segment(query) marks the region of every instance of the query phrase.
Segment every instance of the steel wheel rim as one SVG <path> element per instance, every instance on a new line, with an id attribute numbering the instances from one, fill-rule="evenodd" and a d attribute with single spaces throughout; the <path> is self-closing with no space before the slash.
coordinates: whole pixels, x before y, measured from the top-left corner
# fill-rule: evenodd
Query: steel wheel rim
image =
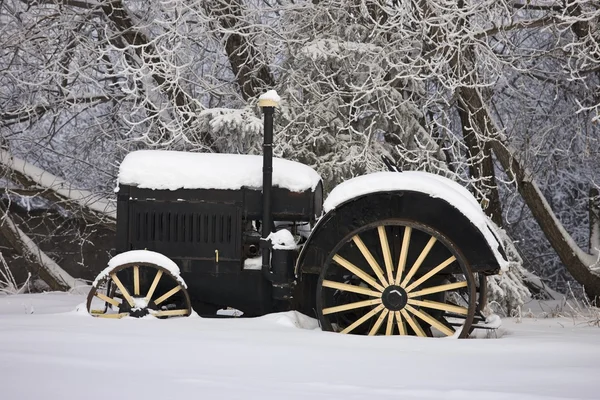
<path id="1" fill-rule="evenodd" d="M 476 306 L 476 290 L 473 275 L 466 259 L 451 241 L 439 232 L 428 226 L 409 220 L 392 219 L 374 222 L 353 231 L 338 243 L 328 256 L 320 275 L 317 291 L 317 313 L 323 330 L 354 334 L 377 335 L 455 336 L 467 338 L 472 324 Z M 417 245 L 425 236 L 429 237 L 426 244 L 418 249 L 411 247 L 415 231 L 420 237 Z M 354 248 L 354 259 L 348 260 L 343 257 L 346 245 Z M 330 275 L 332 269 L 345 274 L 345 278 Z M 455 304 L 449 300 L 449 293 L 464 304 Z M 375 232 L 379 239 L 378 248 L 373 249 Z M 372 239 L 366 244 L 361 237 L 370 235 Z M 433 248 L 436 256 L 426 260 Z M 442 278 L 452 276 L 454 280 L 442 282 Z M 440 254 L 449 256 L 440 262 Z M 343 281 L 349 276 L 351 281 Z M 345 296 L 345 301 L 339 300 Z"/>
<path id="2" fill-rule="evenodd" d="M 143 262 L 137 262 L 120 265 L 116 267 L 103 279 L 92 286 L 87 298 L 86 307 L 89 314 L 95 317 L 105 318 L 142 317 L 150 315 L 160 318 L 183 317 L 189 316 L 192 311 L 189 295 L 185 287 L 167 269 L 155 264 Z M 131 273 L 131 279 L 123 280 L 123 274 Z M 142 279 L 149 275 L 152 279 Z M 94 300 L 97 304 L 92 309 Z M 98 308 L 98 303 L 102 304 L 102 307 Z"/>

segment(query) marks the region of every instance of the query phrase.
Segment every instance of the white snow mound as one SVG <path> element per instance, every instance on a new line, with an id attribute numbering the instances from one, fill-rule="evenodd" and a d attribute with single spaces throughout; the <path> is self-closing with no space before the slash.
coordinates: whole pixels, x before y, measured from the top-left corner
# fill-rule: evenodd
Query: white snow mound
<path id="1" fill-rule="evenodd" d="M 278 103 L 282 100 L 275 90 L 269 90 L 263 94 L 259 97 L 259 101 L 262 100 L 269 100 Z"/>
<path id="2" fill-rule="evenodd" d="M 220 189 L 237 190 L 243 187 L 258 189 L 262 188 L 262 178 L 263 156 L 247 155 L 204 153 L 193 153 L 174 151 L 152 150 L 142 150 L 133 152 L 127 155 L 121 164 L 118 177 L 118 183 L 142 188 L 170 190 L 183 189 Z M 315 190 L 321 179 L 320 175 L 310 167 L 300 163 L 278 158 L 273 158 L 273 186 L 283 188 L 295 192 L 302 192 L 308 190 Z"/>
<path id="3" fill-rule="evenodd" d="M 180 276 L 180 270 L 176 263 L 162 254 L 147 250 L 132 250 L 117 255 L 109 260 L 108 266 L 97 276 L 93 284 L 96 288 L 99 282 L 107 277 L 111 273 L 113 269 L 121 265 L 130 263 L 151 264 L 157 265 L 165 269 L 185 288 L 187 288 L 186 284 Z"/>
<path id="4" fill-rule="evenodd" d="M 285 250 L 292 250 L 297 248 L 296 243 L 292 233 L 285 229 L 275 232 L 270 233 L 267 239 L 270 239 L 272 243 L 274 249 Z"/>

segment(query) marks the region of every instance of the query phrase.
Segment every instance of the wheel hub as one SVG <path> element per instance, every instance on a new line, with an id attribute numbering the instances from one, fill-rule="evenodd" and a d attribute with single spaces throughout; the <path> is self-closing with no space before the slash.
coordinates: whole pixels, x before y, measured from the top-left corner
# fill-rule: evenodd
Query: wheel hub
<path id="1" fill-rule="evenodd" d="M 149 314 L 149 309 L 147 308 L 135 308 L 129 310 L 129 316 L 137 318 L 141 318 Z"/>
<path id="2" fill-rule="evenodd" d="M 140 318 L 144 317 L 150 313 L 150 308 L 154 309 L 156 307 L 152 301 L 149 305 L 145 298 L 139 297 L 132 297 L 134 303 L 134 307 L 130 306 L 127 301 L 123 301 L 121 306 L 119 312 L 124 312 L 129 313 L 129 317 Z"/>
<path id="3" fill-rule="evenodd" d="M 384 291 L 382 295 L 382 301 L 384 306 L 388 309 L 392 311 L 399 311 L 403 309 L 407 304 L 408 298 L 406 291 L 401 287 L 396 285 L 392 285 L 387 287 Z"/>

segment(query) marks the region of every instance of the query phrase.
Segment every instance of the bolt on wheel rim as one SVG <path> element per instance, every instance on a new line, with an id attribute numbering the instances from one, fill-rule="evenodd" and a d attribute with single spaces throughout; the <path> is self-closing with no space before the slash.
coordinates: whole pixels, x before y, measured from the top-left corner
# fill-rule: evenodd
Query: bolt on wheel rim
<path id="1" fill-rule="evenodd" d="M 390 220 L 369 225 L 355 231 L 337 245 L 330 255 L 330 260 L 323 268 L 317 295 L 319 318 L 324 329 L 353 334 L 381 335 L 452 336 L 466 337 L 475 311 L 473 275 L 465 259 L 448 239 L 430 227 L 410 221 Z"/>

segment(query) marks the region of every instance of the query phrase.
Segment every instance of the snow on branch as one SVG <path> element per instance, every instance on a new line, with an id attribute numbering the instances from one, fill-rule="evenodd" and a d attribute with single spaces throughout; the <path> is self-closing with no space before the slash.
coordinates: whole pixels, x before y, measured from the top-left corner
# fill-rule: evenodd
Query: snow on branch
<path id="1" fill-rule="evenodd" d="M 34 243 L 32 239 L 19 228 L 9 215 L 6 209 L 2 207 L 4 214 L 1 218 L 0 223 L 0 232 L 11 244 L 16 252 L 23 256 L 35 267 L 39 268 L 40 277 L 54 290 L 64 291 L 74 289 L 77 285 L 78 281 L 65 271 Z"/>
<path id="2" fill-rule="evenodd" d="M 92 192 L 85 190 L 73 188 L 70 183 L 24 160 L 13 156 L 5 150 L 0 149 L 0 165 L 25 176 L 29 180 L 33 183 L 45 189 L 50 190 L 68 201 L 71 201 L 102 216 L 116 221 L 116 207 L 114 203 L 106 199 L 100 198 Z"/>

